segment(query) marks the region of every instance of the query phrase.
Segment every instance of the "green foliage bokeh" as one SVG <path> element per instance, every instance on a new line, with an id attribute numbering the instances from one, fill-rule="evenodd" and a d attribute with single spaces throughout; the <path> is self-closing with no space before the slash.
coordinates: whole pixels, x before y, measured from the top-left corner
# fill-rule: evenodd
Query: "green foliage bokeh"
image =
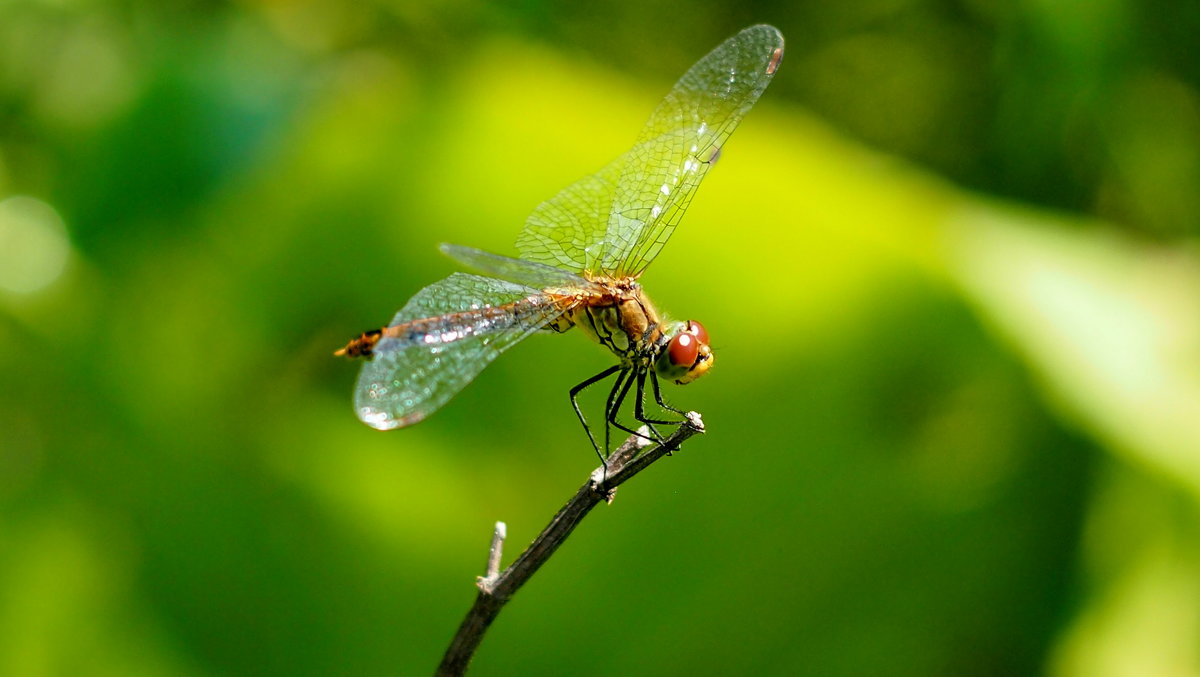
<path id="1" fill-rule="evenodd" d="M 595 464 L 565 391 L 612 360 L 580 336 L 535 336 L 500 359 L 446 408 L 418 427 L 382 434 L 358 423 L 349 404 L 357 367 L 330 357 L 354 333 L 384 323 L 412 292 L 454 270 L 435 248 L 445 240 L 508 254 L 525 215 L 540 201 L 624 151 L 675 77 L 720 41 L 752 22 L 777 24 L 789 42 L 778 76 L 727 146 L 678 231 L 642 280 L 660 307 L 708 326 L 718 361 L 705 380 L 667 392 L 674 404 L 702 412 L 710 432 L 637 479 L 590 519 L 501 615 L 473 665 L 475 675 L 1200 675 L 1200 256 L 1200 60 L 1193 49 L 1200 11 L 1189 2 L 1007 3 L 506 3 L 300 2 L 179 3 L 11 1 L 0 5 L 0 675 L 430 674 L 472 597 L 494 521 L 509 524 L 508 558 L 534 536 Z"/>

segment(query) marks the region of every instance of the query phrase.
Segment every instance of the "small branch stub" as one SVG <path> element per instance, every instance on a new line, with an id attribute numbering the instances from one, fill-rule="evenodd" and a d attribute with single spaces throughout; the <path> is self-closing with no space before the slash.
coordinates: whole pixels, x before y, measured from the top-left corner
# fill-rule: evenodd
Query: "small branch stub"
<path id="1" fill-rule="evenodd" d="M 481 591 L 491 594 L 492 587 L 499 576 L 504 541 L 506 537 L 506 524 L 502 521 L 498 521 L 495 525 L 488 558 L 486 572 L 484 576 L 478 578 L 476 585 Z"/>

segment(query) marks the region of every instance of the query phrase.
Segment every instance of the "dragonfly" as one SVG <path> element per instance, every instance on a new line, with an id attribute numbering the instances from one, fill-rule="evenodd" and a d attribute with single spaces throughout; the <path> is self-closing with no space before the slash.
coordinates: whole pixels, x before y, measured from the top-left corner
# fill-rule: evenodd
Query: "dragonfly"
<path id="1" fill-rule="evenodd" d="M 649 416 L 646 410 L 647 389 L 667 416 L 684 414 L 664 400 L 659 381 L 688 384 L 709 371 L 715 360 L 706 329 L 696 320 L 672 321 L 654 306 L 638 280 L 669 239 L 689 205 L 698 186 L 718 158 L 727 139 L 771 81 L 783 58 L 784 41 L 777 28 L 758 24 L 738 32 L 701 59 L 682 76 L 651 115 L 631 149 L 593 175 L 581 179 L 533 209 L 516 241 L 519 259 L 458 245 L 441 245 L 441 251 L 476 273 L 456 273 L 419 291 L 397 313 L 388 326 L 361 334 L 334 354 L 366 360 L 357 381 L 354 400 L 357 417 L 372 428 L 387 430 L 416 424 L 446 404 L 499 355 L 534 333 L 563 333 L 576 326 L 615 355 L 618 363 L 572 387 L 569 393 L 573 409 L 602 462 L 608 452 L 611 427 L 645 437 L 617 418 L 631 390 L 636 388 L 633 417 L 661 441 L 656 425 L 676 425 L 683 421 Z M 602 450 L 577 400 L 582 390 L 613 377 L 606 401 L 604 446 Z"/>

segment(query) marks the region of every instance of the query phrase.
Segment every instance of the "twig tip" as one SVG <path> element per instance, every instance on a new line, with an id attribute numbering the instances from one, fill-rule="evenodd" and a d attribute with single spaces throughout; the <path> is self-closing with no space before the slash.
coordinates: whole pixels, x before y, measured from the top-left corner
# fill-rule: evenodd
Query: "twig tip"
<path id="1" fill-rule="evenodd" d="M 502 556 L 503 544 L 506 537 L 507 528 L 504 521 L 496 521 L 489 551 L 485 575 L 477 579 L 477 587 L 486 592 L 490 592 L 492 586 L 499 576 Z"/>

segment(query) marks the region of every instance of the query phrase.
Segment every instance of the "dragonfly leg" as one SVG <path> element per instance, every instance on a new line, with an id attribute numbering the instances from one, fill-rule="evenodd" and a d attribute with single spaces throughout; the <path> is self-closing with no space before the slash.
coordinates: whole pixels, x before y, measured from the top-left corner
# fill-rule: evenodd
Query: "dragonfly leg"
<path id="1" fill-rule="evenodd" d="M 604 452 L 607 457 L 611 449 L 610 440 L 611 426 L 607 424 L 613 415 L 614 405 L 617 400 L 618 394 L 630 373 L 629 368 L 622 368 L 614 382 L 606 401 L 605 410 L 605 429 Z"/>
<path id="2" fill-rule="evenodd" d="M 654 442 L 660 443 L 665 439 L 654 426 L 655 423 L 673 423 L 671 422 L 662 422 L 647 418 L 642 410 L 641 401 L 644 394 L 644 381 L 646 377 L 645 369 L 636 369 L 629 377 L 623 389 L 616 407 L 609 412 L 609 422 L 613 425 L 628 432 L 632 432 L 642 438 Z M 642 434 L 641 432 L 633 431 L 619 422 L 616 417 L 619 412 L 619 407 L 626 397 L 631 386 L 636 380 L 638 384 L 637 399 L 635 406 L 635 419 L 646 426 L 649 431 L 650 435 Z"/>
<path id="3" fill-rule="evenodd" d="M 624 401 L 635 379 L 634 373 L 630 372 L 615 400 L 611 401 L 606 413 L 606 422 L 610 425 L 626 432 L 651 441 L 661 441 L 661 437 L 652 426 L 650 428 L 654 437 L 650 437 L 619 422 L 617 418 L 620 408 Z M 606 440 L 608 430 L 606 426 Z"/>
<path id="4" fill-rule="evenodd" d="M 606 464 L 605 454 L 601 450 L 595 439 L 595 438 L 578 403 L 577 398 L 579 393 L 586 388 L 608 377 L 622 369 L 621 365 L 615 365 L 598 374 L 589 378 L 572 388 L 569 393 L 570 400 L 573 408 L 596 452 L 602 462 Z"/>
<path id="5" fill-rule="evenodd" d="M 645 384 L 647 376 L 647 371 L 642 371 L 638 374 L 637 383 L 638 387 L 637 392 L 637 399 L 635 405 L 635 418 L 640 422 L 650 425 L 654 424 L 667 425 L 677 425 L 683 422 L 659 419 L 653 419 L 646 416 L 645 407 Z M 656 377 L 652 376 L 652 384 L 658 403 L 662 405 L 661 396 Z"/>
<path id="6" fill-rule="evenodd" d="M 681 415 L 685 415 L 685 412 L 672 406 L 665 402 L 663 398 L 659 380 L 655 371 L 651 370 L 650 377 L 652 388 L 656 403 L 665 410 Z"/>

